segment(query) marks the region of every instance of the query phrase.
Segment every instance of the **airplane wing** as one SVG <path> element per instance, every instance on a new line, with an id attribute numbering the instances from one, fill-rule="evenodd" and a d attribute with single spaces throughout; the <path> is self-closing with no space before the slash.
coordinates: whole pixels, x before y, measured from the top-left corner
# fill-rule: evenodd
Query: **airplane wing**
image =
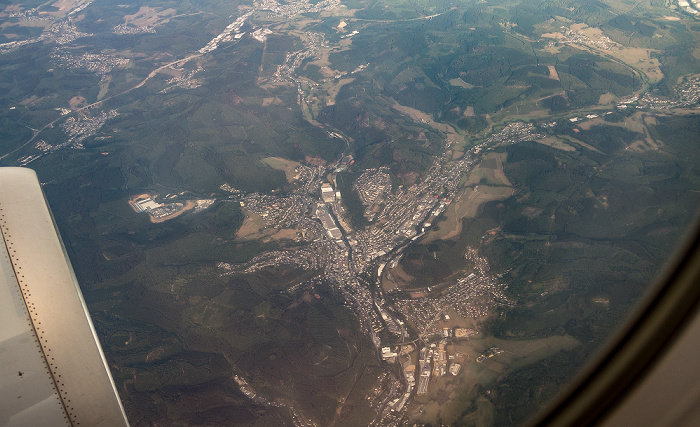
<path id="1" fill-rule="evenodd" d="M 72 268 L 41 187 L 34 171 L 23 168 L 0 168 L 0 330 L 0 426 L 128 426 L 128 422 L 104 355 Z"/>

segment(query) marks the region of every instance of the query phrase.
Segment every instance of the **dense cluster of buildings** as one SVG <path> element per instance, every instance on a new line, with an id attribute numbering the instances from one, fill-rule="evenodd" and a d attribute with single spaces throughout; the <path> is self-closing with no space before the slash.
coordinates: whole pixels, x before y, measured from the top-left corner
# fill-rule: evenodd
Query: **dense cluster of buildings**
<path id="1" fill-rule="evenodd" d="M 34 147 L 40 152 L 24 156 L 21 157 L 17 160 L 20 166 L 25 166 L 34 161 L 42 157 L 50 152 L 54 150 L 54 145 L 50 144 L 43 140 L 40 140 L 35 143 Z"/>
<path id="2" fill-rule="evenodd" d="M 166 87 L 159 92 L 161 93 L 165 93 L 169 92 L 174 89 L 178 88 L 187 89 L 193 89 L 198 87 L 202 85 L 202 81 L 194 78 L 196 74 L 205 70 L 200 64 L 195 69 L 187 71 L 183 71 L 182 75 L 173 77 L 166 82 Z"/>
<path id="3" fill-rule="evenodd" d="M 19 11 L 7 12 L 9 18 L 16 18 L 20 20 L 29 20 L 50 19 L 47 17 L 38 15 L 39 11 L 39 7 L 35 7 L 23 11 Z"/>
<path id="4" fill-rule="evenodd" d="M 53 24 L 47 33 L 46 31 L 42 36 L 47 34 L 48 41 L 61 45 L 70 43 L 79 38 L 92 36 L 92 34 L 80 32 L 72 21 L 71 17 Z"/>
<path id="5" fill-rule="evenodd" d="M 495 143 L 515 143 L 523 141 L 532 141 L 544 138 L 547 136 L 537 132 L 535 126 L 531 123 L 526 123 L 521 121 L 509 123 L 500 131 L 489 136 L 486 141 L 488 144 Z"/>
<path id="6" fill-rule="evenodd" d="M 331 215 L 329 209 L 325 206 L 319 206 L 316 211 L 315 216 L 319 218 L 329 238 L 338 241 L 342 239 L 342 234 L 335 221 Z"/>
<path id="7" fill-rule="evenodd" d="M 326 46 L 324 33 L 306 31 L 301 38 L 304 48 L 294 52 L 288 52 L 283 63 L 277 67 L 276 71 L 270 79 L 273 82 L 280 82 L 289 81 L 293 82 L 297 89 L 297 102 L 301 107 L 304 104 L 306 95 L 302 87 L 302 84 L 312 87 L 317 87 L 318 83 L 306 78 L 297 75 L 296 70 L 305 59 L 315 56 L 321 46 Z"/>
<path id="8" fill-rule="evenodd" d="M 392 192 L 391 181 L 386 169 L 375 169 L 364 173 L 355 186 L 364 204 L 376 213 L 369 225 L 362 230 L 353 230 L 343 225 L 347 223 L 341 201 L 341 196 L 334 185 L 336 172 L 342 168 L 338 165 L 323 167 L 298 166 L 295 171 L 294 190 L 283 195 L 244 194 L 229 186 L 221 186 L 247 210 L 259 214 L 267 227 L 278 229 L 297 229 L 303 243 L 293 247 L 262 253 L 243 265 L 218 263 L 222 275 L 251 273 L 267 267 L 283 265 L 318 271 L 319 275 L 306 282 L 295 285 L 287 291 L 311 290 L 322 283 L 330 285 L 344 297 L 347 306 L 355 312 L 365 333 L 372 338 L 380 356 L 389 363 L 402 359 L 406 384 L 385 392 L 386 399 L 378 404 L 383 422 L 404 411 L 406 403 L 415 389 L 416 367 L 411 368 L 391 346 L 384 343 L 387 332 L 394 340 L 403 341 L 409 336 L 406 324 L 393 313 L 400 313 L 417 328 L 423 340 L 457 338 L 457 331 L 450 330 L 445 338 L 435 322 L 450 308 L 467 317 L 483 316 L 494 304 L 510 304 L 503 292 L 505 287 L 497 278 L 488 274 L 488 262 L 471 249 L 466 256 L 475 263 L 475 270 L 438 293 L 420 298 L 387 302 L 378 283 L 385 267 L 389 264 L 398 262 L 404 248 L 419 238 L 454 199 L 460 180 L 478 161 L 475 148 L 457 161 L 450 161 L 447 157 L 437 158 L 423 180 L 407 188 L 401 186 Z M 433 375 L 459 372 L 459 366 L 450 366 L 443 347 L 437 347 L 432 356 L 437 363 L 437 372 L 431 364 L 427 372 Z M 508 128 L 504 135 L 532 135 L 532 127 L 515 125 Z M 472 333 L 465 330 L 458 333 L 464 337 Z M 377 283 L 370 283 L 368 277 L 374 277 Z"/>
<path id="9" fill-rule="evenodd" d="M 249 194 L 240 199 L 241 206 L 247 210 L 259 214 L 268 227 L 277 228 L 295 228 L 303 218 L 307 218 L 313 211 L 317 204 L 317 200 L 310 196 L 305 194 L 296 193 L 280 197 L 256 193 Z"/>
<path id="10" fill-rule="evenodd" d="M 458 279 L 455 283 L 440 291 L 435 291 L 436 295 L 428 295 L 414 299 L 397 300 L 394 304 L 396 309 L 414 324 L 422 336 L 428 337 L 440 335 L 442 331 L 437 325 L 442 316 L 446 313 L 447 309 L 452 308 L 465 318 L 474 318 L 488 315 L 490 308 L 499 305 L 514 305 L 505 294 L 505 285 L 499 282 L 498 277 L 490 275 L 477 267 L 474 271 Z"/>
<path id="11" fill-rule="evenodd" d="M 461 176 L 469 170 L 477 160 L 472 152 L 468 152 L 462 159 L 449 165 L 442 159 L 436 160 L 424 180 L 408 188 L 400 187 L 394 192 L 389 191 L 390 185 L 386 180 L 386 173 L 380 170 L 372 171 L 357 188 L 364 191 L 368 203 L 364 206 L 372 212 L 372 225 L 356 233 L 348 240 L 353 247 L 355 255 L 353 260 L 358 271 L 364 269 L 372 260 L 385 255 L 410 241 L 414 241 L 422 235 L 432 222 L 453 201 Z M 376 193 L 377 197 L 372 198 Z"/>
<path id="12" fill-rule="evenodd" d="M 683 11 L 687 13 L 696 17 L 700 17 L 700 0 L 677 0 L 678 7 Z"/>
<path id="13" fill-rule="evenodd" d="M 230 24 L 219 34 L 211 40 L 203 47 L 198 52 L 203 54 L 211 52 L 217 49 L 220 43 L 229 42 L 240 39 L 245 34 L 240 31 L 249 16 L 253 14 L 254 10 L 252 10 L 237 18 L 234 22 Z"/>
<path id="14" fill-rule="evenodd" d="M 256 11 L 266 11 L 274 16 L 290 17 L 301 13 L 314 12 L 319 12 L 340 5 L 340 0 L 323 0 L 313 4 L 306 0 L 301 0 L 285 2 L 281 4 L 275 0 L 264 0 L 258 4 L 256 9 L 250 10 L 230 24 L 220 33 L 198 51 L 203 54 L 211 52 L 217 49 L 221 43 L 231 42 L 241 39 L 245 34 L 241 29 L 249 17 Z M 265 42 L 267 35 L 273 32 L 266 28 L 259 28 L 251 32 L 251 37 L 261 42 Z"/>
<path id="15" fill-rule="evenodd" d="M 68 18 L 55 23 L 47 30 L 38 36 L 22 40 L 18 40 L 4 43 L 0 43 L 0 54 L 7 53 L 19 49 L 20 47 L 40 42 L 44 42 L 55 43 L 61 45 L 69 43 L 79 38 L 93 36 L 91 34 L 80 32 L 70 18 Z M 38 20 L 47 18 L 39 17 L 35 17 Z M 25 19 L 29 21 L 34 19 Z"/>
<path id="16" fill-rule="evenodd" d="M 601 49 L 605 50 L 609 50 L 613 48 L 616 44 L 608 37 L 603 35 L 595 39 L 592 39 L 586 35 L 579 31 L 575 30 L 568 30 L 564 33 L 566 38 L 561 42 L 577 43 Z"/>
<path id="17" fill-rule="evenodd" d="M 106 121 L 120 115 L 115 109 L 108 111 L 102 111 L 96 115 L 91 115 L 85 112 L 76 118 L 75 116 L 69 117 L 60 125 L 64 132 L 68 135 L 68 139 L 64 142 L 58 145 L 54 145 L 53 150 L 67 146 L 72 146 L 75 148 L 82 148 L 82 141 L 93 135 L 103 126 Z"/>
<path id="18" fill-rule="evenodd" d="M 289 79 L 293 81 L 298 85 L 302 83 L 312 83 L 306 80 L 301 80 L 295 73 L 295 71 L 305 59 L 315 56 L 319 49 L 326 44 L 325 39 L 325 35 L 322 33 L 306 31 L 301 38 L 304 48 L 294 52 L 289 52 L 285 55 L 285 59 L 283 63 L 279 65 L 276 71 L 272 77 L 272 81 L 284 81 Z"/>
<path id="19" fill-rule="evenodd" d="M 131 24 L 125 23 L 116 25 L 113 29 L 113 33 L 122 35 L 131 34 L 139 34 L 156 33 L 155 28 L 148 26 L 138 26 Z"/>
<path id="20" fill-rule="evenodd" d="M 373 221 L 380 209 L 381 204 L 384 202 L 384 196 L 391 191 L 391 179 L 387 167 L 366 169 L 356 180 L 354 184 L 354 189 L 358 194 L 361 201 L 366 207 L 364 214 L 366 220 Z"/>
<path id="21" fill-rule="evenodd" d="M 697 104 L 700 99 L 700 77 L 692 77 L 686 79 L 676 86 L 676 99 L 663 98 L 647 93 L 643 95 L 639 101 L 638 107 L 656 109 L 667 109 L 679 107 L 685 107 Z"/>
<path id="22" fill-rule="evenodd" d="M 276 0 L 262 0 L 259 6 L 259 10 L 264 10 L 269 12 L 272 16 L 289 17 L 304 13 L 320 12 L 340 5 L 340 0 L 323 0 L 313 3 L 308 0 L 292 0 L 281 3 Z"/>
<path id="23" fill-rule="evenodd" d="M 121 58 L 104 54 L 98 54 L 84 53 L 81 55 L 72 55 L 57 48 L 52 51 L 50 58 L 59 67 L 69 69 L 76 69 L 81 68 L 95 73 L 103 77 L 109 74 L 114 68 L 124 66 L 129 63 L 129 59 L 125 58 Z"/>

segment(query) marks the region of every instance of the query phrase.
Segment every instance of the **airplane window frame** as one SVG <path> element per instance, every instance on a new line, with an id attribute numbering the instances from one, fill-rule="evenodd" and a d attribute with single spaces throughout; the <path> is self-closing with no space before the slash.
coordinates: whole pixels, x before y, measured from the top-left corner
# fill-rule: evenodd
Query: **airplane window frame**
<path id="1" fill-rule="evenodd" d="M 656 280 L 624 323 L 601 350 L 558 396 L 537 415 L 530 425 L 535 426 L 555 426 L 594 425 L 600 423 L 623 402 L 669 350 L 694 317 L 700 314 L 700 215 L 697 215 L 688 231 L 688 236 L 669 260 Z"/>

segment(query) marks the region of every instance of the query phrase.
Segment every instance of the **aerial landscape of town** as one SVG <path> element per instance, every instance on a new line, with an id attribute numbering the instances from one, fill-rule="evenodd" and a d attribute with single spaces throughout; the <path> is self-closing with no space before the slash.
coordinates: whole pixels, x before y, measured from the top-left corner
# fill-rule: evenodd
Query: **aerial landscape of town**
<path id="1" fill-rule="evenodd" d="M 133 425 L 522 425 L 549 401 L 602 346 L 671 255 L 699 207 L 700 130 L 700 0 L 596 1 L 474 1 L 273 0 L 196 3 L 61 0 L 45 3 L 22 1 L 0 6 L 0 107 L 0 165 L 36 169 L 69 253 L 129 419 Z"/>

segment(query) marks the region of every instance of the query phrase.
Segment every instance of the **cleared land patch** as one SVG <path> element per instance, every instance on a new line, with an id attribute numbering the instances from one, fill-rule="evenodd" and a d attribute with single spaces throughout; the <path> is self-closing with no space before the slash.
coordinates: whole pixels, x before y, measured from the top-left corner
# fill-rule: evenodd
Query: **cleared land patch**
<path id="1" fill-rule="evenodd" d="M 243 210 L 245 217 L 243 223 L 236 234 L 236 239 L 243 240 L 259 240 L 263 242 L 267 242 L 279 240 L 296 240 L 299 236 L 300 230 L 295 228 L 285 229 L 268 228 L 263 219 L 260 215 L 250 211 Z"/>
<path id="2" fill-rule="evenodd" d="M 461 143 L 465 142 L 464 137 L 457 132 L 453 127 L 447 124 L 435 122 L 430 115 L 423 112 L 417 109 L 402 105 L 395 101 L 393 108 L 398 111 L 407 115 L 417 122 L 424 123 L 437 130 L 446 133 L 450 142 L 455 143 Z"/>
<path id="3" fill-rule="evenodd" d="M 469 178 L 466 183 L 468 185 L 484 184 L 500 186 L 512 186 L 511 182 L 508 179 L 503 172 L 503 163 L 505 162 L 507 155 L 506 153 L 490 153 L 485 155 L 480 164 L 470 173 Z"/>
<path id="4" fill-rule="evenodd" d="M 466 82 L 460 78 L 455 78 L 450 80 L 449 81 L 450 85 L 460 87 L 467 89 L 471 89 L 477 87 L 473 85 Z"/>
<path id="5" fill-rule="evenodd" d="M 590 150 L 598 153 L 602 153 L 599 149 L 576 138 L 566 135 L 560 136 L 569 142 L 574 144 L 579 145 Z"/>
<path id="6" fill-rule="evenodd" d="M 70 108 L 75 110 L 76 109 L 83 107 L 87 105 L 87 101 L 84 97 L 80 96 L 75 96 L 69 100 L 69 104 Z"/>
<path id="7" fill-rule="evenodd" d="M 297 176 L 297 172 L 295 170 L 301 163 L 277 157 L 267 157 L 260 160 L 265 164 L 273 168 L 273 169 L 282 170 L 285 174 L 287 181 L 291 183 L 295 180 Z"/>
<path id="8" fill-rule="evenodd" d="M 331 106 L 335 104 L 335 100 L 340 90 L 343 86 L 352 82 L 356 79 L 353 78 L 345 78 L 337 80 L 336 82 L 328 84 L 324 84 L 324 89 L 325 87 L 328 93 L 328 98 L 326 101 L 326 106 Z"/>
<path id="9" fill-rule="evenodd" d="M 539 139 L 535 142 L 557 149 L 564 151 L 576 151 L 576 148 L 561 141 L 555 137 L 547 137 L 545 138 Z"/>
<path id="10" fill-rule="evenodd" d="M 388 269 L 382 280 L 383 289 L 387 292 L 393 289 L 399 288 L 403 288 L 407 286 L 413 282 L 414 277 L 405 272 L 400 263 L 394 268 Z"/>
<path id="11" fill-rule="evenodd" d="M 606 93 L 599 96 L 599 104 L 602 105 L 607 105 L 612 104 L 616 97 L 612 94 L 610 93 Z"/>
<path id="12" fill-rule="evenodd" d="M 76 0 L 58 0 L 50 5 L 60 10 L 57 11 L 45 12 L 44 13 L 55 16 L 59 16 L 63 15 L 67 13 L 71 10 L 82 4 L 86 3 L 88 1 Z"/>
<path id="13" fill-rule="evenodd" d="M 125 15 L 124 17 L 125 23 L 134 25 L 140 27 L 151 27 L 159 23 L 162 23 L 170 17 L 176 15 L 176 10 L 171 8 L 163 10 L 160 8 L 156 8 L 142 5 L 138 12 L 132 15 Z"/>
<path id="14" fill-rule="evenodd" d="M 262 232 L 266 227 L 265 222 L 259 214 L 250 211 L 244 210 L 245 219 L 236 234 L 236 238 L 245 240 L 257 238 L 257 236 L 263 234 Z"/>
<path id="15" fill-rule="evenodd" d="M 486 185 L 479 185 L 471 189 L 466 190 L 455 203 L 450 206 L 445 214 L 446 218 L 444 222 L 440 223 L 440 229 L 429 235 L 424 241 L 427 242 L 439 239 L 450 239 L 458 236 L 462 231 L 462 218 L 474 218 L 477 214 L 479 206 L 489 201 L 498 200 L 502 200 L 510 196 L 515 192 L 511 187 L 494 187 Z"/>
<path id="16" fill-rule="evenodd" d="M 275 105 L 279 105 L 283 104 L 283 102 L 280 98 L 276 97 L 266 97 L 265 99 L 264 97 L 261 106 L 266 107 L 264 106 L 269 106 L 275 104 Z"/>
<path id="17" fill-rule="evenodd" d="M 107 76 L 101 80 L 100 85 L 100 89 L 98 93 L 97 98 L 98 101 L 104 98 L 106 95 L 108 91 L 110 83 L 111 83 L 112 77 L 113 76 L 109 75 Z"/>
<path id="18" fill-rule="evenodd" d="M 589 130 L 593 127 L 599 125 L 601 125 L 605 123 L 604 119 L 599 117 L 600 118 L 596 118 L 577 123 L 578 127 L 583 130 Z"/>
<path id="19" fill-rule="evenodd" d="M 459 195 L 456 199 L 447 209 L 444 214 L 444 219 L 439 223 L 439 227 L 428 232 L 422 241 L 427 243 L 437 240 L 451 239 L 458 236 L 462 231 L 462 218 L 474 218 L 477 214 L 479 206 L 487 202 L 495 200 L 502 200 L 510 196 L 514 193 L 512 185 L 503 172 L 503 163 L 506 158 L 507 153 L 490 153 L 485 155 L 481 162 L 470 174 L 466 184 L 474 187 L 469 188 Z"/>

